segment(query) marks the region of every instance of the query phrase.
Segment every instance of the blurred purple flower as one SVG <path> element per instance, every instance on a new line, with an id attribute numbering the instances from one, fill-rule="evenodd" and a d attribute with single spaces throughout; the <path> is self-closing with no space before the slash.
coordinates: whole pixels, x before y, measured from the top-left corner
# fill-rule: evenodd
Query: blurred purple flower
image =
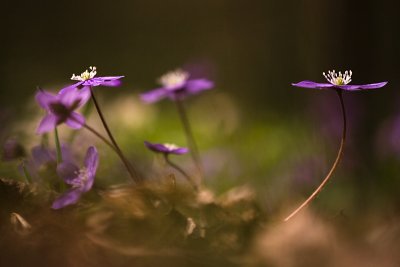
<path id="1" fill-rule="evenodd" d="M 78 129 L 82 127 L 85 122 L 85 118 L 78 113 L 74 112 L 74 110 L 82 106 L 89 100 L 90 96 L 90 90 L 87 88 L 82 90 L 74 89 L 70 90 L 66 90 L 56 95 L 50 93 L 42 90 L 39 90 L 35 96 L 36 100 L 41 107 L 47 111 L 47 115 L 43 118 L 39 125 L 37 129 L 37 133 L 40 134 L 51 131 L 58 125 L 65 122 L 68 126 L 74 129 Z"/>
<path id="2" fill-rule="evenodd" d="M 388 82 L 382 82 L 369 84 L 359 85 L 348 85 L 351 81 L 352 71 L 345 71 L 343 75 L 341 72 L 337 73 L 333 70 L 334 71 L 328 71 L 328 75 L 323 72 L 324 77 L 326 78 L 329 83 L 318 83 L 311 81 L 305 80 L 307 81 L 302 81 L 298 83 L 293 83 L 292 85 L 297 87 L 317 89 L 339 89 L 349 91 L 354 91 L 380 88 L 386 85 Z"/>
<path id="3" fill-rule="evenodd" d="M 102 86 L 115 87 L 121 85 L 121 81 L 120 80 L 125 76 L 114 76 L 94 77 L 97 73 L 96 67 L 89 66 L 89 70 L 91 71 L 86 70 L 78 76 L 78 75 L 73 74 L 71 78 L 71 80 L 75 80 L 79 82 L 64 88 L 59 92 L 61 92 L 75 88 L 82 89 L 82 88 L 91 87 Z"/>
<path id="4" fill-rule="evenodd" d="M 189 73 L 179 69 L 168 73 L 162 76 L 159 81 L 162 86 L 161 88 L 158 88 L 145 93 L 141 94 L 141 99 L 147 103 L 151 103 L 156 102 L 162 99 L 167 97 L 173 100 L 179 100 L 191 95 L 199 93 L 205 90 L 209 90 L 214 86 L 213 82 L 206 79 L 189 79 Z"/>
<path id="5" fill-rule="evenodd" d="M 11 139 L 6 140 L 4 144 L 3 143 L 2 160 L 6 161 L 10 161 L 22 158 L 26 156 L 26 153 L 24 148 L 21 144 L 20 142 L 13 138 L 9 138 Z"/>
<path id="6" fill-rule="evenodd" d="M 170 154 L 174 154 L 179 155 L 188 153 L 189 149 L 184 147 L 179 147 L 173 144 L 171 144 L 165 143 L 167 144 L 151 143 L 146 141 L 144 142 L 147 148 L 155 152 L 159 153 L 163 153 L 167 155 Z"/>
<path id="7" fill-rule="evenodd" d="M 58 175 L 63 179 L 65 183 L 72 186 L 72 188 L 68 190 L 54 201 L 52 205 L 52 209 L 59 209 L 77 202 L 83 193 L 88 192 L 92 188 L 99 161 L 98 153 L 95 147 L 92 146 L 88 148 L 84 162 L 84 167 L 80 169 L 74 164 L 70 162 L 65 161 L 57 166 L 57 171 Z"/>

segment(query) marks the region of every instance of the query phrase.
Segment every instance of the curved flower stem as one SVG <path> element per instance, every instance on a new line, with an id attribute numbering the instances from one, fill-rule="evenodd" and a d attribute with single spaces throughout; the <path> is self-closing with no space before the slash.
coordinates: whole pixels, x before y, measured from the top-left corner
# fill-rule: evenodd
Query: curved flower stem
<path id="1" fill-rule="evenodd" d="M 90 126 L 86 124 L 83 124 L 83 127 L 91 132 L 99 138 L 113 150 L 120 158 L 126 168 L 132 179 L 136 182 L 140 182 L 140 180 L 136 181 L 131 171 L 131 167 L 129 164 L 129 163 L 121 152 L 106 138 L 93 128 Z"/>
<path id="2" fill-rule="evenodd" d="M 318 194 L 323 188 L 329 180 L 336 169 L 343 155 L 346 136 L 347 124 L 346 119 L 346 115 L 345 106 L 343 101 L 342 92 L 340 89 L 336 90 L 340 101 L 343 119 L 343 127 L 341 141 L 337 156 L 330 170 L 326 176 L 325 178 L 314 192 L 310 195 L 306 201 L 305 201 L 295 210 L 288 216 L 284 219 L 285 222 L 292 218 L 294 216 L 303 208 L 311 202 Z"/>
<path id="3" fill-rule="evenodd" d="M 132 179 L 136 182 L 141 182 L 142 180 L 138 175 L 135 169 L 128 161 L 120 148 L 111 132 L 109 127 L 101 110 L 93 91 L 92 87 L 90 87 L 91 97 L 96 108 L 96 110 L 107 133 L 113 145 L 114 149 L 120 157 L 128 171 Z"/>
<path id="4" fill-rule="evenodd" d="M 169 159 L 168 154 L 164 153 L 163 155 L 164 155 L 165 160 L 167 163 L 168 164 L 182 174 L 186 179 L 193 187 L 196 190 L 194 191 L 198 191 L 198 186 L 196 184 L 184 170 L 174 163 Z"/>
<path id="5" fill-rule="evenodd" d="M 203 170 L 199 154 L 197 145 L 194 138 L 188 118 L 186 112 L 185 108 L 182 101 L 183 100 L 177 99 L 175 101 L 180 118 L 183 125 L 184 130 L 187 141 L 193 161 L 197 168 L 199 172 L 201 179 L 203 176 Z"/>

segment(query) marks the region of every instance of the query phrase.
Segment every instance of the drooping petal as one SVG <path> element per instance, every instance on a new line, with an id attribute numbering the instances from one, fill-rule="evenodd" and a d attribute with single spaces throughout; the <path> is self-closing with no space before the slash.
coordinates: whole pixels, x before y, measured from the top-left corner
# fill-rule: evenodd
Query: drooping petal
<path id="1" fill-rule="evenodd" d="M 41 107 L 46 110 L 49 110 L 49 105 L 50 103 L 58 101 L 58 99 L 57 95 L 54 95 L 48 92 L 41 90 L 40 90 L 36 93 L 35 98 L 36 100 Z"/>
<path id="2" fill-rule="evenodd" d="M 82 128 L 82 127 L 85 123 L 85 118 L 80 114 L 76 112 L 71 112 L 69 116 L 65 122 L 68 126 L 74 129 L 78 129 Z"/>
<path id="3" fill-rule="evenodd" d="M 57 119 L 58 120 L 56 116 L 52 114 L 47 114 L 41 121 L 36 131 L 37 134 L 41 134 L 52 131 L 56 127 L 57 123 Z"/>
<path id="4" fill-rule="evenodd" d="M 91 96 L 90 88 L 85 86 L 86 87 L 82 87 L 84 88 L 79 89 L 79 93 L 78 93 L 80 100 L 76 107 L 76 108 L 80 108 L 81 107 L 87 103 Z"/>
<path id="5" fill-rule="evenodd" d="M 81 100 L 80 89 L 76 88 L 70 88 L 72 89 L 64 90 L 59 93 L 60 101 L 62 104 L 69 108 L 73 107 L 74 109 L 80 104 Z"/>
<path id="6" fill-rule="evenodd" d="M 186 90 L 191 94 L 195 94 L 205 90 L 208 90 L 213 88 L 214 84 L 213 82 L 206 79 L 193 79 L 195 80 L 191 80 L 187 81 L 186 86 Z"/>
<path id="7" fill-rule="evenodd" d="M 99 162 L 99 158 L 97 150 L 94 146 L 92 146 L 88 148 L 84 163 L 87 173 L 87 179 L 82 190 L 84 192 L 86 192 L 90 190 L 93 185 L 95 176 L 98 166 Z"/>
<path id="8" fill-rule="evenodd" d="M 65 92 L 73 89 L 78 88 L 84 83 L 84 81 L 80 81 L 76 83 L 69 86 L 65 87 L 59 91 L 59 95 L 60 94 L 66 93 Z"/>
<path id="9" fill-rule="evenodd" d="M 319 89 L 326 89 L 334 87 L 334 85 L 330 83 L 318 83 L 311 81 L 306 80 L 298 83 L 292 83 L 292 87 L 293 86 L 304 88 Z"/>
<path id="10" fill-rule="evenodd" d="M 74 204 L 78 201 L 82 194 L 82 191 L 78 189 L 70 189 L 55 200 L 52 205 L 52 209 L 59 209 L 69 205 Z"/>
<path id="11" fill-rule="evenodd" d="M 73 182 L 79 175 L 79 169 L 76 165 L 71 162 L 67 162 L 65 161 L 57 165 L 57 173 L 59 177 L 63 179 L 66 184 L 72 185 L 74 184 Z"/>
<path id="12" fill-rule="evenodd" d="M 145 93 L 142 93 L 140 96 L 141 100 L 148 103 L 153 103 L 158 101 L 164 98 L 168 95 L 168 90 L 164 88 L 158 88 Z"/>

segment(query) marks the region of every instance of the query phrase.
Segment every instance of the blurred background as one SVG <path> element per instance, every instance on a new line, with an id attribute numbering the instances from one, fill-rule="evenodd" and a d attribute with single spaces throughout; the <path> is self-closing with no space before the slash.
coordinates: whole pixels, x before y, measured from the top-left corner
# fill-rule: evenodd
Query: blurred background
<path id="1" fill-rule="evenodd" d="M 3 3 L 0 78 L 0 139 L 2 144 L 11 138 L 20 141 L 28 150 L 41 139 L 34 133 L 41 111 L 32 99 L 37 87 L 55 91 L 70 83 L 72 73 L 79 74 L 90 66 L 97 66 L 99 76 L 126 75 L 121 88 L 99 88 L 98 93 L 110 123 L 124 147 L 146 172 L 152 164 L 153 155 L 144 148 L 142 141 L 169 142 L 186 145 L 174 106 L 168 100 L 148 106 L 140 102 L 138 94 L 157 87 L 157 78 L 168 71 L 183 67 L 197 77 L 207 77 L 215 82 L 215 89 L 190 99 L 186 103 L 194 132 L 208 173 L 206 183 L 215 191 L 220 193 L 235 185 L 249 184 L 257 188 L 261 205 L 266 212 L 277 218 L 293 208 L 314 190 L 334 160 L 341 132 L 340 104 L 334 92 L 294 88 L 291 83 L 303 80 L 324 81 L 322 72 L 330 70 L 353 70 L 353 84 L 390 81 L 386 87 L 374 91 L 343 94 L 349 121 L 348 139 L 344 159 L 329 185 L 312 205 L 315 211 L 333 218 L 338 214 L 346 218 L 371 218 L 378 221 L 397 217 L 400 211 L 400 92 L 400 59 L 399 3 L 391 0 L 373 1 L 323 1 L 313 0 L 293 1 L 263 0 L 243 1 L 221 0 L 186 1 L 180 0 L 116 1 L 9 1 Z M 114 159 L 107 159 L 99 176 L 105 185 L 123 181 L 104 177 L 113 170 Z M 19 179 L 14 164 L 1 162 L 0 175 Z M 83 132 L 76 146 L 92 141 Z M 190 169 L 190 157 L 176 160 Z M 66 130 L 63 137 L 66 141 L 70 133 Z M 93 113 L 92 124 L 99 123 Z"/>

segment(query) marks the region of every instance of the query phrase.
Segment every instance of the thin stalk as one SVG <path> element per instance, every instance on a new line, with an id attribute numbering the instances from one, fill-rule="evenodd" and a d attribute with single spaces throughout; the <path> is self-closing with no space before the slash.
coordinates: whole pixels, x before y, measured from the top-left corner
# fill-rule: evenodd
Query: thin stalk
<path id="1" fill-rule="evenodd" d="M 96 108 L 96 110 L 100 118 L 104 128 L 106 131 L 115 149 L 115 150 L 120 157 L 128 171 L 132 179 L 136 182 L 141 182 L 142 180 L 138 175 L 134 167 L 130 164 L 120 148 L 111 132 L 111 131 L 107 123 L 98 103 L 93 91 L 91 87 L 90 86 L 91 97 Z"/>
<path id="2" fill-rule="evenodd" d="M 192 186 L 195 190 L 196 191 L 198 191 L 198 186 L 196 184 L 184 170 L 174 163 L 169 159 L 168 154 L 165 153 L 164 156 L 165 160 L 169 166 L 170 164 L 170 166 L 175 169 L 183 175 L 186 179 Z"/>
<path id="3" fill-rule="evenodd" d="M 56 150 L 56 159 L 57 165 L 61 163 L 63 161 L 62 156 L 61 147 L 60 143 L 59 138 L 57 127 L 55 127 L 54 130 L 54 134 Z"/>
<path id="4" fill-rule="evenodd" d="M 343 119 L 343 127 L 341 141 L 339 149 L 335 160 L 330 170 L 324 179 L 315 191 L 295 210 L 288 216 L 284 219 L 285 222 L 292 218 L 294 216 L 303 208 L 309 204 L 318 194 L 324 187 L 327 183 L 336 169 L 343 155 L 346 136 L 347 126 L 346 115 L 345 106 L 343 100 L 342 91 L 339 89 L 336 91 L 340 101 Z"/>
<path id="5" fill-rule="evenodd" d="M 175 101 L 180 119 L 182 123 L 184 130 L 188 146 L 189 146 L 192 159 L 199 172 L 201 178 L 203 175 L 203 170 L 199 154 L 197 145 L 194 138 L 191 128 L 183 102 L 181 100 L 177 99 Z"/>
<path id="6" fill-rule="evenodd" d="M 119 150 L 106 138 L 92 127 L 86 124 L 83 124 L 83 127 L 91 132 L 100 139 L 112 149 L 119 157 L 123 163 L 131 177 L 135 182 L 142 182 L 139 180 L 135 180 L 135 179 L 132 172 L 131 167 L 129 163 L 120 150 Z"/>
<path id="7" fill-rule="evenodd" d="M 32 181 L 32 178 L 29 172 L 26 167 L 25 160 L 22 160 L 21 163 L 23 172 L 26 180 L 29 185 Z"/>

